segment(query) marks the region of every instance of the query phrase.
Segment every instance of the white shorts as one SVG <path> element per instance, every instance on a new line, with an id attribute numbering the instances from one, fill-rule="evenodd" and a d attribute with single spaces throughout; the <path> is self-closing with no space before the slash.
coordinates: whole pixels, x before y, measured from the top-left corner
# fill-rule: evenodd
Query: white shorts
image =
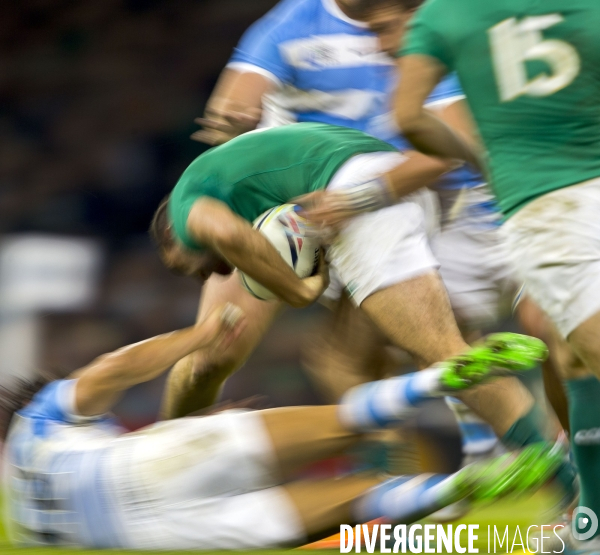
<path id="1" fill-rule="evenodd" d="M 454 219 L 442 217 L 446 222 L 439 234 L 432 238 L 431 243 L 433 252 L 440 263 L 440 274 L 447 289 L 451 304 L 459 323 L 471 329 L 479 329 L 495 324 L 502 318 L 509 315 L 513 300 L 519 285 L 514 277 L 506 243 L 499 229 L 501 219 L 499 214 L 485 207 L 492 198 L 484 187 L 461 191 L 442 191 L 442 205 L 457 202 L 462 204 Z"/>
<path id="2" fill-rule="evenodd" d="M 565 338 L 581 324 L 600 310 L 600 178 L 549 193 L 531 202 L 505 223 L 502 229 L 507 240 L 515 270 L 525 284 L 526 292 L 548 315 Z"/>
<path id="3" fill-rule="evenodd" d="M 124 548 L 151 550 L 200 550 L 266 548 L 304 541 L 305 535 L 296 510 L 281 487 L 271 443 L 259 414 L 241 411 L 229 411 L 214 416 L 186 418 L 158 423 L 134 434 L 127 434 L 118 440 L 111 461 L 110 482 L 123 526 Z"/>
<path id="4" fill-rule="evenodd" d="M 439 265 L 432 253 L 428 243 L 428 231 L 433 232 L 437 222 L 437 206 L 435 195 L 428 190 L 421 190 L 408 196 L 403 202 L 376 212 L 359 215 L 348 222 L 328 250 L 328 257 L 332 271 L 332 283 L 325 296 L 331 298 L 337 297 L 344 286 L 357 307 L 368 297 L 377 291 L 418 276 L 435 271 Z M 400 153 L 390 152 L 377 152 L 355 156 L 347 161 L 334 176 L 326 189 L 336 190 L 354 186 L 369 181 L 403 163 L 407 158 Z"/>

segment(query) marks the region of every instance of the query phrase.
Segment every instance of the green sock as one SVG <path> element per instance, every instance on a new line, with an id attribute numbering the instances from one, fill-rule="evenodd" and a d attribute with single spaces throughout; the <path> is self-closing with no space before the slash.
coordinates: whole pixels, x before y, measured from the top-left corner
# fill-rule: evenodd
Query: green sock
<path id="1" fill-rule="evenodd" d="M 595 376 L 582 379 L 565 381 L 569 405 L 569 413 L 571 432 L 571 444 L 572 454 L 579 471 L 580 483 L 580 497 L 579 506 L 586 507 L 590 509 L 600 516 L 600 382 Z M 577 530 L 581 535 L 586 533 L 586 525 Z M 584 523 L 590 521 L 582 513 Z M 582 519 L 576 518 L 574 522 L 580 523 Z M 600 530 L 593 535 L 598 535 Z"/>
<path id="2" fill-rule="evenodd" d="M 540 442 L 547 441 L 540 431 L 541 416 L 538 408 L 535 405 L 528 413 L 516 421 L 501 439 L 502 443 L 510 449 L 519 449 L 531 444 Z M 569 461 L 565 460 L 556 473 L 556 478 L 563 488 L 565 495 L 563 503 L 567 504 L 570 503 L 576 494 L 575 480 L 576 476 L 575 470 Z"/>

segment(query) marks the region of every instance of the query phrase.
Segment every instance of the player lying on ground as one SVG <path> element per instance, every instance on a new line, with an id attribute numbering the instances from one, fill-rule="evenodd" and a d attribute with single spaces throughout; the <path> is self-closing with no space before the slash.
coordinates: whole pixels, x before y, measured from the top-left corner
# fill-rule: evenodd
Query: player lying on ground
<path id="1" fill-rule="evenodd" d="M 19 409 L 12 420 L 4 450 L 5 484 L 9 537 L 20 545 L 72 545 L 96 548 L 157 549 L 241 549 L 300 544 L 344 523 L 362 522 L 382 517 L 391 522 L 411 522 L 457 500 L 467 498 L 492 500 L 511 491 L 537 488 L 551 478 L 564 455 L 560 446 L 534 444 L 517 456 L 469 467 L 454 475 L 387 478 L 369 475 L 353 475 L 338 479 L 289 481 L 302 466 L 345 450 L 359 440 L 364 431 L 402 422 L 422 401 L 463 389 L 501 373 L 530 367 L 545 356 L 545 346 L 539 340 L 503 333 L 460 357 L 419 373 L 353 388 L 338 406 L 285 408 L 256 412 L 233 411 L 205 417 L 191 417 L 159 423 L 134 433 L 123 433 L 107 414 L 126 389 L 157 377 L 179 359 L 196 350 L 222 349 L 240 333 L 245 323 L 240 310 L 228 304 L 199 325 L 137 343 L 101 357 L 68 377 L 45 386 L 22 408 L 27 399 L 12 397 L 12 405 Z"/>
<path id="2" fill-rule="evenodd" d="M 581 504 L 596 514 L 600 514 L 600 357 L 600 167 L 600 117 L 600 35 L 596 32 L 600 21 L 600 3 L 594 0 L 546 0 L 542 2 L 523 2 L 519 0 L 497 0 L 491 3 L 455 0 L 450 9 L 446 1 L 432 0 L 418 13 L 400 64 L 404 76 L 397 95 L 397 119 L 416 147 L 432 154 L 462 159 L 481 165 L 487 160 L 494 190 L 507 219 L 503 227 L 519 278 L 523 280 L 528 293 L 547 314 L 571 349 L 570 356 L 564 356 L 573 454 L 581 476 Z M 466 141 L 422 108 L 424 100 L 444 74 L 457 70 L 487 152 L 479 144 Z M 586 513 L 578 522 L 577 538 L 584 540 L 600 533 Z M 581 546 L 591 552 L 598 552 L 598 540 Z"/>
<path id="3" fill-rule="evenodd" d="M 319 124 L 298 124 L 258 131 L 241 136 L 198 157 L 183 174 L 167 202 L 158 209 L 151 230 L 166 266 L 205 280 L 214 271 L 226 273 L 238 268 L 293 306 L 307 305 L 319 298 L 326 284 L 323 274 L 301 280 L 260 232 L 250 225 L 263 211 L 314 191 L 343 189 L 361 210 L 374 210 L 355 217 L 344 226 L 327 251 L 330 263 L 354 301 L 395 345 L 411 353 L 426 367 L 466 351 L 469 347 L 460 334 L 428 244 L 425 228 L 426 195 L 421 191 L 393 206 L 385 207 L 399 192 L 423 186 L 422 173 L 414 180 L 419 158 L 400 154 L 390 145 L 355 130 Z M 183 415 L 213 403 L 225 379 L 246 360 L 280 309 L 283 303 L 257 301 L 242 286 L 236 274 L 212 283 L 214 287 L 203 292 L 201 318 L 224 302 L 233 302 L 251 316 L 252 322 L 228 350 L 222 350 L 217 357 L 199 352 L 176 365 L 170 375 L 166 399 L 169 415 Z M 513 449 L 544 439 L 533 411 L 534 400 L 517 378 L 505 378 L 500 385 L 477 387 L 460 395 L 461 400 L 492 425 L 505 444 Z M 566 490 L 571 492 L 572 474 L 566 467 L 560 472 Z"/>

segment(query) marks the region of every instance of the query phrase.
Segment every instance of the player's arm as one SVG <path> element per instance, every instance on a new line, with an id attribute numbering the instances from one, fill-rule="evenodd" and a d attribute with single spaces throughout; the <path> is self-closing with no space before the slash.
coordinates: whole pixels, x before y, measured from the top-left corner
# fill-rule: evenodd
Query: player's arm
<path id="1" fill-rule="evenodd" d="M 456 167 L 456 163 L 424 155 L 418 152 L 404 153 L 404 160 L 395 168 L 368 182 L 343 189 L 332 191 L 321 191 L 307 195 L 294 200 L 305 208 L 305 217 L 314 223 L 322 226 L 336 228 L 345 221 L 361 213 L 378 210 L 397 202 L 407 195 L 423 187 L 431 187 L 444 174 Z"/>
<path id="2" fill-rule="evenodd" d="M 203 118 L 198 118 L 194 121 L 204 128 L 191 135 L 191 139 L 213 145 L 222 144 L 243 133 L 255 129 L 260 121 L 262 112 L 262 98 L 275 87 L 274 82 L 263 74 L 252 71 L 241 71 L 230 68 L 225 68 L 206 106 Z"/>
<path id="3" fill-rule="evenodd" d="M 468 141 L 462 133 L 457 132 L 439 117 L 424 107 L 426 100 L 446 72 L 446 68 L 433 57 L 417 54 L 409 54 L 401 58 L 399 63 L 402 77 L 395 99 L 395 110 L 397 122 L 406 138 L 420 151 L 426 154 L 437 156 L 447 159 L 464 160 L 481 169 L 483 165 L 481 161 L 481 153 L 476 142 Z"/>
<path id="4" fill-rule="evenodd" d="M 244 33 L 208 102 L 204 118 L 200 118 L 195 121 L 205 129 L 191 136 L 193 139 L 212 144 L 221 144 L 256 127 L 261 119 L 263 96 L 287 82 L 290 77 L 290 67 L 282 57 L 279 47 L 282 32 L 291 27 L 286 8 L 282 10 L 276 6 L 273 10 L 256 22 Z"/>
<path id="5" fill-rule="evenodd" d="M 94 416 L 103 414 L 110 410 L 123 392 L 132 386 L 152 380 L 189 354 L 203 348 L 226 348 L 241 331 L 245 323 L 243 314 L 240 309 L 231 304 L 216 310 L 203 322 L 193 327 L 158 336 L 148 340 L 125 347 L 97 359 L 89 365 L 72 374 L 71 378 L 78 380 L 75 389 L 75 406 L 78 416 Z"/>
<path id="6" fill-rule="evenodd" d="M 303 307 L 315 302 L 327 286 L 327 268 L 321 263 L 321 270 L 318 275 L 300 279 L 266 238 L 246 221 L 235 214 L 223 203 L 215 199 L 204 197 L 194 203 L 187 220 L 187 232 L 193 240 L 214 250 L 234 266 L 262 284 L 282 300 L 294 307 Z"/>

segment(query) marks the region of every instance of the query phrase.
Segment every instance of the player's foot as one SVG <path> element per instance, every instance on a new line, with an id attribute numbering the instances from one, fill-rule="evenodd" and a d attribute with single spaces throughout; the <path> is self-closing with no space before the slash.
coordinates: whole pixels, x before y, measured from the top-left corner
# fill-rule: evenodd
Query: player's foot
<path id="1" fill-rule="evenodd" d="M 519 494 L 537 490 L 552 478 L 563 460 L 564 454 L 562 446 L 550 444 L 544 442 L 531 445 L 519 452 L 510 453 L 494 459 L 473 464 L 460 470 L 451 477 L 451 484 L 445 501 L 449 504 L 465 499 L 472 501 L 481 501 L 490 502 L 514 493 Z"/>
<path id="2" fill-rule="evenodd" d="M 463 499 L 433 513 L 429 518 L 435 521 L 443 523 L 457 520 L 466 515 L 471 509 L 471 502 L 467 499 Z M 464 455 L 460 465 L 460 469 L 477 464 L 483 464 L 491 461 L 498 457 L 505 455 L 507 451 L 501 443 L 497 442 L 495 446 L 485 452 L 471 453 Z"/>
<path id="3" fill-rule="evenodd" d="M 539 339 L 523 335 L 511 333 L 496 333 L 488 336 L 480 343 L 467 352 L 463 354 L 445 361 L 440 365 L 443 370 L 441 381 L 448 393 L 459 391 L 473 386 L 498 376 L 509 375 L 516 371 L 527 370 L 546 359 L 548 351 L 546 345 Z"/>

